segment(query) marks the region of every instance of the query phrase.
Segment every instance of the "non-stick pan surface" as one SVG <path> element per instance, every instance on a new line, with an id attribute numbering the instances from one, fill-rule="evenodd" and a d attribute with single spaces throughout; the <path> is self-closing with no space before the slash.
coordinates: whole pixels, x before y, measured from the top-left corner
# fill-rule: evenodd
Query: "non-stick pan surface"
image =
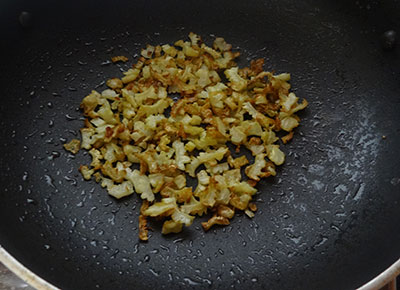
<path id="1" fill-rule="evenodd" d="M 400 3 L 387 1 L 144 1 L 1 1 L 0 130 L 0 244 L 36 273 L 63 289 L 229 289 L 350 289 L 364 284 L 400 257 L 400 72 L 399 47 L 386 51 L 381 46 L 381 34 L 390 28 L 400 32 Z M 257 199 L 258 212 L 252 220 L 239 213 L 229 226 L 204 233 L 198 221 L 178 235 L 161 236 L 160 224 L 154 223 L 149 243 L 138 242 L 138 196 L 132 196 L 119 201 L 112 198 L 96 183 L 83 181 L 78 171 L 78 166 L 89 161 L 89 156 L 82 151 L 75 157 L 62 150 L 62 143 L 77 136 L 82 120 L 78 107 L 82 98 L 94 88 L 105 89 L 105 79 L 117 76 L 132 63 L 145 44 L 170 43 L 187 35 L 191 31 L 200 34 L 206 42 L 221 35 L 241 52 L 240 65 L 247 65 L 252 58 L 266 58 L 266 69 L 291 73 L 293 90 L 310 102 L 292 143 L 283 147 L 288 159 L 276 176 L 260 183 Z M 131 58 L 127 65 L 109 64 L 110 57 L 123 54 Z M 24 29 L 17 19 L 23 10 L 31 13 L 32 21 Z"/>

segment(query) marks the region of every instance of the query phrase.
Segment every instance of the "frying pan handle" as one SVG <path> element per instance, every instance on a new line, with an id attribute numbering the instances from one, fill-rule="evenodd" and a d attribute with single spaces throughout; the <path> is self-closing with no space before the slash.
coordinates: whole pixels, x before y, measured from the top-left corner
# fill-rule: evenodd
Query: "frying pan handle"
<path id="1" fill-rule="evenodd" d="M 386 285 L 388 290 L 396 290 L 396 278 L 400 273 L 400 259 L 399 259 L 392 265 L 382 273 L 364 285 L 357 289 L 358 290 L 375 290 L 380 289 Z"/>
<path id="2" fill-rule="evenodd" d="M 393 280 L 388 284 L 386 285 L 387 289 L 388 290 L 396 290 L 397 288 L 396 283 L 397 285 L 396 280 L 395 278 L 394 280 Z"/>

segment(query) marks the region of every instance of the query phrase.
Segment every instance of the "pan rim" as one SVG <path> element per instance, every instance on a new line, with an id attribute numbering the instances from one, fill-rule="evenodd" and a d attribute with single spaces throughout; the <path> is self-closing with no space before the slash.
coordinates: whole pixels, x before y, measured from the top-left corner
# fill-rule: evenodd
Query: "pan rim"
<path id="1" fill-rule="evenodd" d="M 374 278 L 368 282 L 357 289 L 358 290 L 371 290 L 380 289 L 389 283 L 393 280 L 399 275 L 400 275 L 400 259 L 399 259 L 395 262 L 384 271 Z"/>
<path id="2" fill-rule="evenodd" d="M 60 289 L 39 276 L 30 270 L 10 254 L 5 248 L 0 245 L 0 262 L 2 263 L 17 276 L 36 289 L 41 290 L 60 290 Z M 363 285 L 356 290 L 374 290 L 379 289 L 383 287 L 391 281 L 395 279 L 400 273 L 400 258 L 396 261 L 381 273 L 374 278 Z"/>
<path id="3" fill-rule="evenodd" d="M 36 289 L 41 290 L 61 290 L 39 276 L 30 270 L 21 263 L 9 253 L 0 245 L 0 261 L 10 270 L 16 275 L 30 285 Z"/>

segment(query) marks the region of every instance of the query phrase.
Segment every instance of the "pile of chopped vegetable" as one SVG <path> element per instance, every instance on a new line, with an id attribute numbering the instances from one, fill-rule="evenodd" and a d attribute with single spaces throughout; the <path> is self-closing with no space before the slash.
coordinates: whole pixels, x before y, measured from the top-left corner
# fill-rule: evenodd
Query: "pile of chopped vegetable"
<path id="1" fill-rule="evenodd" d="M 81 105 L 85 118 L 85 127 L 81 129 L 81 147 L 89 151 L 92 161 L 90 165 L 82 165 L 79 170 L 87 181 L 93 177 L 114 197 L 119 199 L 137 192 L 143 200 L 139 220 L 139 236 L 141 240 L 148 240 L 147 217 L 163 217 L 162 234 L 181 232 L 183 225 L 190 226 L 196 215 L 201 216 L 210 211 L 214 213 L 208 221 L 201 223 L 206 231 L 216 224 L 228 225 L 236 210 L 244 211 L 249 217 L 253 217 L 257 207 L 251 200 L 258 190 L 254 187 L 261 178 L 276 175 L 275 166 L 284 163 L 285 156 L 277 142 L 279 138 L 284 144 L 293 138 L 293 129 L 299 125 L 299 117 L 294 113 L 307 107 L 306 99 L 300 103 L 295 94 L 290 92 L 290 75 L 286 73 L 277 75 L 263 70 L 263 58 L 252 61 L 250 67 L 239 68 L 234 61 L 239 55 L 223 38 L 216 38 L 212 47 L 206 46 L 198 35 L 189 33 L 190 41 L 178 40 L 174 45 L 150 46 L 142 50 L 140 59 L 120 78 L 114 78 L 107 81 L 108 89 L 100 93 L 93 91 L 83 99 Z M 230 142 L 238 153 L 243 145 L 255 157 L 251 165 L 245 155 L 234 158 L 228 146 Z M 193 188 L 187 185 L 187 176 L 197 179 L 197 186 Z M 78 145 L 74 139 L 71 144 L 65 144 L 66 149 L 76 151 Z M 275 133 L 282 130 L 288 132 L 280 138 Z M 240 173 L 243 167 L 245 176 Z M 173 96 L 179 96 L 175 102 Z"/>

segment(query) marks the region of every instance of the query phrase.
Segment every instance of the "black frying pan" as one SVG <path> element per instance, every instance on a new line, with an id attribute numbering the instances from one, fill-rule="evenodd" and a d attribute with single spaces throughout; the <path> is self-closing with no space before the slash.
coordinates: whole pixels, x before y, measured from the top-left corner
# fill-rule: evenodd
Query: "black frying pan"
<path id="1" fill-rule="evenodd" d="M 382 32 L 392 29 L 400 31 L 400 3 L 396 1 L 102 1 L 21 1 L 1 1 L 0 126 L 1 130 L 0 157 L 0 244 L 30 269 L 62 289 L 229 289 L 350 289 L 361 285 L 375 276 L 400 257 L 400 71 L 399 46 L 384 51 L 381 41 Z M 214 35 L 223 37 L 241 51 L 240 64 L 246 66 L 251 58 L 266 58 L 266 69 L 291 73 L 293 90 L 311 104 L 301 116 L 303 120 L 292 143 L 283 147 L 286 152 L 291 152 L 276 177 L 260 182 L 257 203 L 259 210 L 253 220 L 239 213 L 229 226 L 204 233 L 199 220 L 180 234 L 165 237 L 160 234 L 160 224 L 154 223 L 149 243 L 138 242 L 138 196 L 132 196 L 119 201 L 112 198 L 96 183 L 83 181 L 77 170 L 90 159 L 82 150 L 75 158 L 61 149 L 65 140 L 74 138 L 83 122 L 78 108 L 81 100 L 92 88 L 103 89 L 105 79 L 117 76 L 130 65 L 145 44 L 170 43 L 187 35 L 191 31 L 200 34 L 205 41 L 211 41 Z M 127 55 L 131 61 L 125 65 L 109 64 L 110 56 Z M 29 11 L 33 19 L 21 19 L 26 28 L 17 21 L 21 11 Z"/>

